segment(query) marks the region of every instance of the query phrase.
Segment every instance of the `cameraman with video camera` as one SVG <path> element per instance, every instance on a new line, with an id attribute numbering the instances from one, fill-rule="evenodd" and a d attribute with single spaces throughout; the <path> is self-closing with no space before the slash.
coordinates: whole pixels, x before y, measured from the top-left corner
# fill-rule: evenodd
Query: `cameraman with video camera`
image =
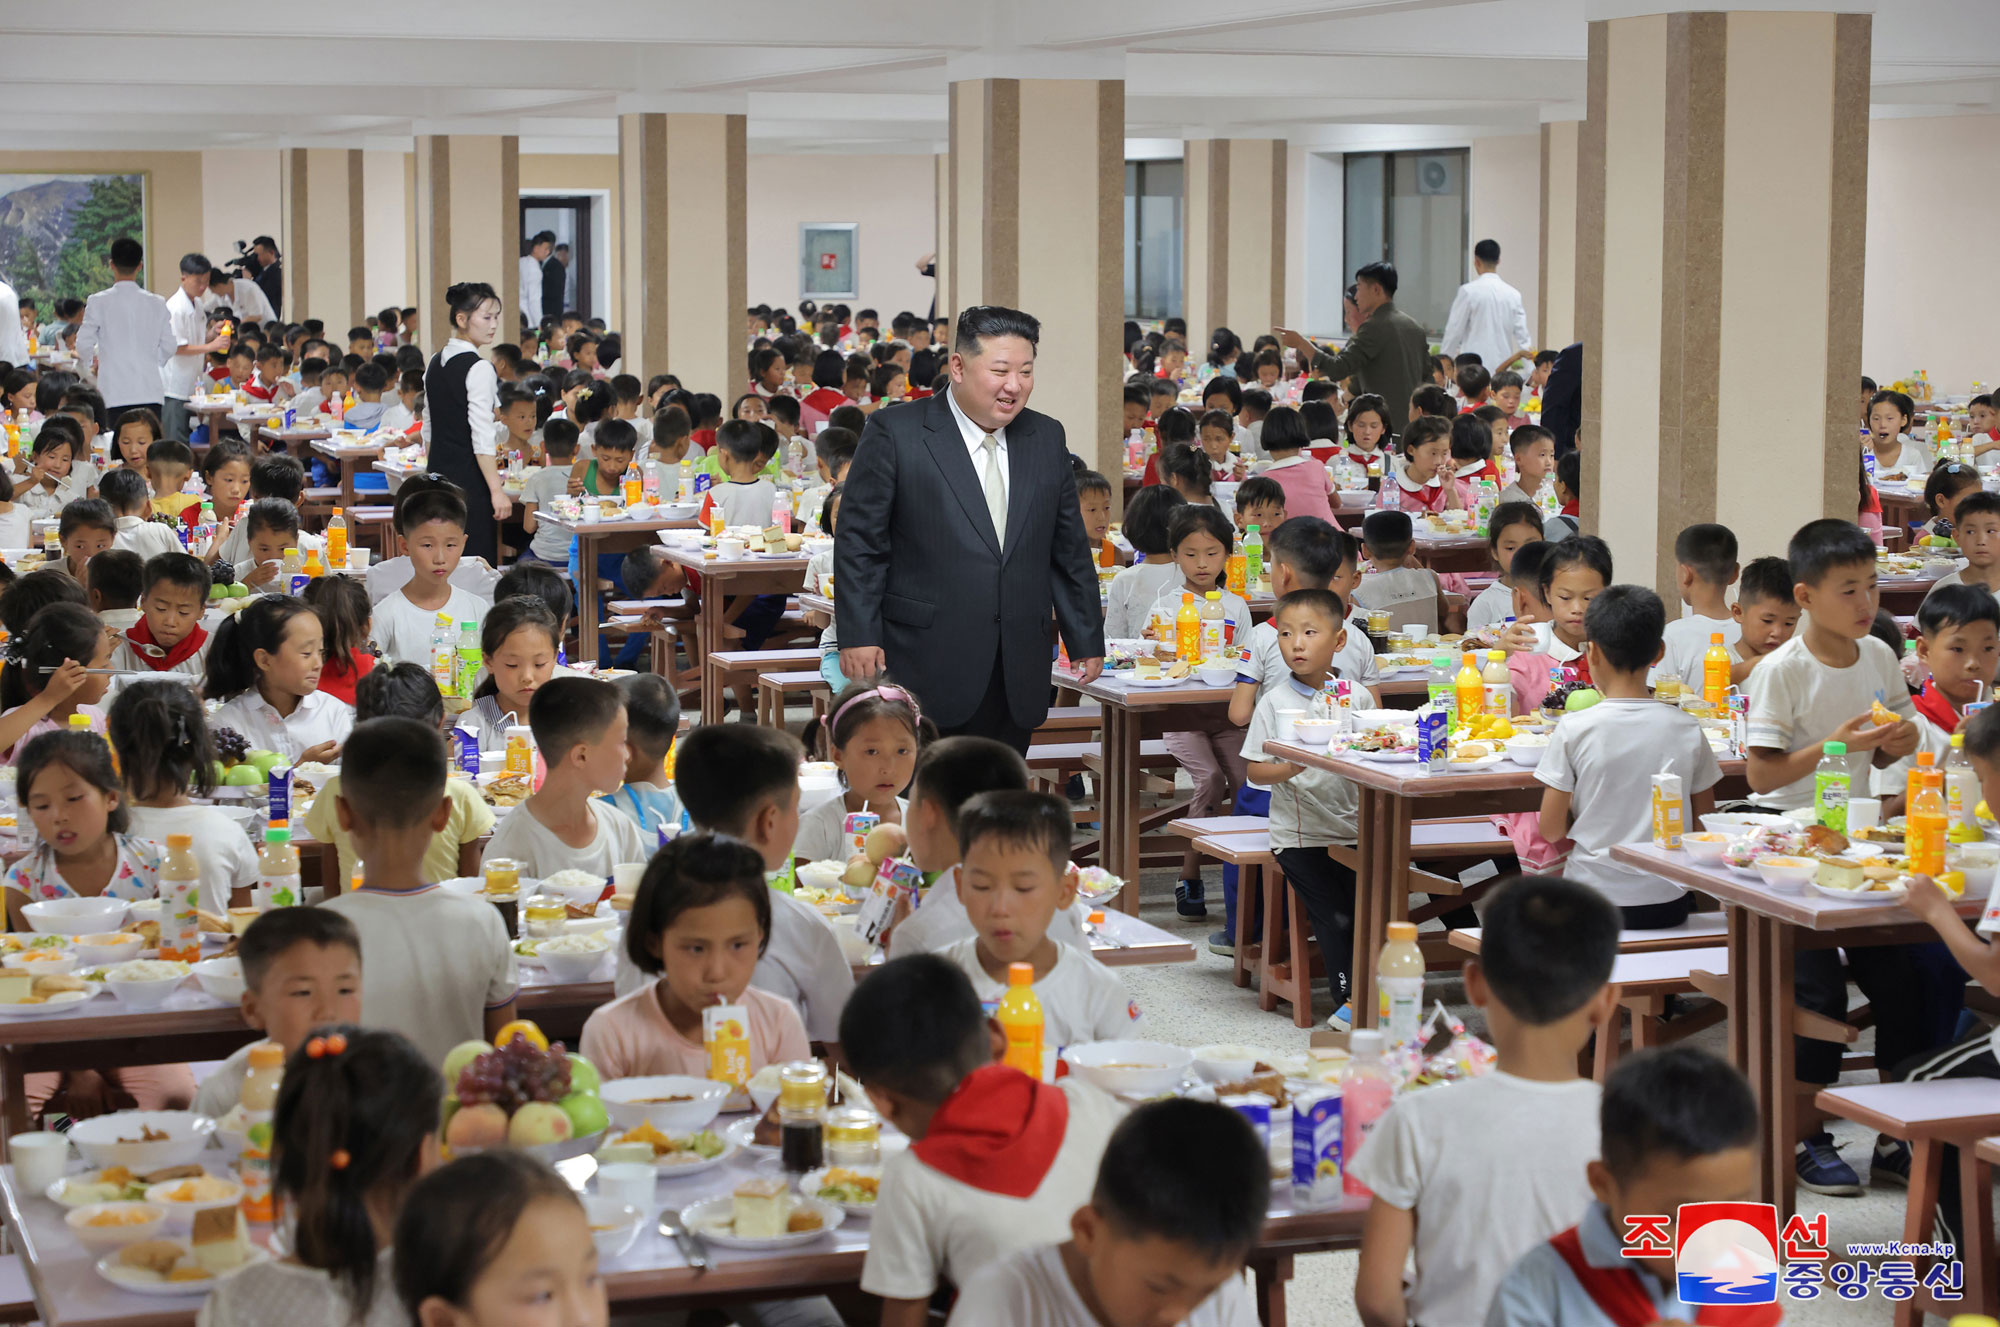
<path id="1" fill-rule="evenodd" d="M 251 241 L 246 251 L 242 242 L 238 242 L 240 257 L 232 266 L 241 268 L 254 282 L 264 296 L 267 307 L 259 321 L 274 319 L 282 306 L 282 280 L 281 259 L 274 239 L 267 235 L 260 235 Z M 238 305 L 238 313 L 249 316 L 248 310 Z"/>

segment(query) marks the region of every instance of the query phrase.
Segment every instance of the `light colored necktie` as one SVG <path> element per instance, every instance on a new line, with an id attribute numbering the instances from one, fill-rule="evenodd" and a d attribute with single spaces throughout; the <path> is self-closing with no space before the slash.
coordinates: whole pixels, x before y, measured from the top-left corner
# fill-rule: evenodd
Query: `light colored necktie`
<path id="1" fill-rule="evenodd" d="M 1004 546 L 1007 512 L 1007 497 L 997 439 L 992 433 L 983 434 L 982 449 L 985 455 L 984 494 L 996 535 L 996 540 Z"/>

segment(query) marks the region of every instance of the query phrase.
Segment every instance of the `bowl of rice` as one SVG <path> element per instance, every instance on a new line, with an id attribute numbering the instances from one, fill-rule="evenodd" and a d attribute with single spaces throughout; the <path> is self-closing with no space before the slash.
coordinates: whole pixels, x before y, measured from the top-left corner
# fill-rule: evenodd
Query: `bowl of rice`
<path id="1" fill-rule="evenodd" d="M 561 898 L 566 904 L 581 908 L 593 908 L 603 895 L 606 882 L 604 875 L 576 869 L 567 869 L 556 872 L 542 881 L 541 892 Z"/>
<path id="2" fill-rule="evenodd" d="M 176 960 L 138 959 L 116 965 L 106 970 L 105 981 L 110 990 L 128 1009 L 145 1010 L 161 1007 L 191 972 L 190 964 Z"/>
<path id="3" fill-rule="evenodd" d="M 593 974 L 609 950 L 609 936 L 600 933 L 579 935 L 566 934 L 541 940 L 536 945 L 535 959 L 545 967 L 556 981 L 566 983 L 582 982 Z"/>

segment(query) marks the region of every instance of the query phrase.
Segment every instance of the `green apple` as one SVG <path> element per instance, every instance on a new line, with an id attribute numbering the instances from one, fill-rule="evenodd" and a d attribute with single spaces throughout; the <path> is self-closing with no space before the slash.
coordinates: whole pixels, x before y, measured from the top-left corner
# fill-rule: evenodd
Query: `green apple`
<path id="1" fill-rule="evenodd" d="M 267 781 L 265 774 L 253 765 L 246 762 L 229 768 L 223 781 L 226 786 L 251 787 L 262 785 Z"/>
<path id="2" fill-rule="evenodd" d="M 243 763 L 254 767 L 263 775 L 267 777 L 271 769 L 286 762 L 281 754 L 273 751 L 258 749 L 246 753 Z"/>
<path id="3" fill-rule="evenodd" d="M 586 1137 L 608 1128 L 610 1122 L 607 1111 L 600 1098 L 590 1092 L 574 1091 L 557 1103 L 570 1121 L 573 1137 Z"/>
<path id="4" fill-rule="evenodd" d="M 443 1062 L 443 1075 L 447 1090 L 455 1092 L 458 1081 L 464 1069 L 480 1056 L 493 1051 L 492 1045 L 484 1040 L 473 1039 L 463 1042 L 456 1046 L 448 1053 Z"/>
<path id="5" fill-rule="evenodd" d="M 228 781 L 229 767 L 220 761 L 213 763 L 212 774 L 213 782 L 217 785 L 227 785 Z"/>
<path id="6" fill-rule="evenodd" d="M 229 598 L 247 598 L 250 594 L 249 586 L 242 583 L 234 583 L 227 587 Z"/>
<path id="7" fill-rule="evenodd" d="M 579 1092 L 595 1095 L 599 1093 L 601 1086 L 601 1075 L 594 1065 L 579 1054 L 568 1051 L 567 1056 L 570 1067 L 572 1093 Z"/>
<path id="8" fill-rule="evenodd" d="M 227 587 L 219 583 L 211 585 L 208 596 L 210 600 L 220 599 L 228 597 Z"/>
<path id="9" fill-rule="evenodd" d="M 1585 688 L 1572 693 L 1567 699 L 1565 706 L 1566 712 L 1577 712 L 1593 707 L 1601 701 L 1602 695 L 1595 689 Z"/>

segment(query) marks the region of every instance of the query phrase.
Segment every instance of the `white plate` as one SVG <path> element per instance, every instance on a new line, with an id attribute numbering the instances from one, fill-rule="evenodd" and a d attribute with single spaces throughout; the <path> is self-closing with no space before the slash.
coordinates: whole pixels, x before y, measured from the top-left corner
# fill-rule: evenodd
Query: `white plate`
<path id="1" fill-rule="evenodd" d="M 1810 889 L 1825 897 L 1851 902 L 1882 904 L 1898 902 L 1904 899 L 1907 893 L 1906 887 L 1899 884 L 1886 891 L 1852 891 L 1820 886 L 1816 880 L 1807 882 Z"/>
<path id="2" fill-rule="evenodd" d="M 728 1126 L 722 1135 L 726 1141 L 756 1157 L 773 1157 L 779 1155 L 780 1149 L 777 1145 L 760 1144 L 753 1141 L 754 1130 L 759 1116 L 750 1116 L 736 1121 Z"/>
<path id="3" fill-rule="evenodd" d="M 819 1229 L 760 1239 L 747 1239 L 739 1237 L 726 1227 L 718 1229 L 714 1223 L 727 1220 L 733 1214 L 733 1198 L 725 1196 L 692 1205 L 681 1212 L 681 1222 L 686 1229 L 718 1247 L 745 1250 L 773 1250 L 805 1245 L 823 1238 L 844 1223 L 846 1213 L 840 1206 L 794 1195 L 795 1205 L 818 1210 L 823 1222 Z"/>
<path id="4" fill-rule="evenodd" d="M 677 1162 L 662 1158 L 656 1158 L 654 1164 L 660 1178 L 678 1178 L 707 1172 L 732 1160 L 743 1150 L 739 1144 L 724 1133 L 725 1151 L 713 1158 Z"/>
<path id="5" fill-rule="evenodd" d="M 1185 678 L 1170 678 L 1163 676 L 1152 679 L 1142 679 L 1133 674 L 1126 674 L 1122 676 L 1126 685 L 1134 688 L 1153 689 L 1202 685 L 1197 677 L 1192 675 Z"/>
<path id="6" fill-rule="evenodd" d="M 1447 761 L 1445 768 L 1447 772 L 1468 772 L 1484 769 L 1500 763 L 1508 758 L 1503 750 L 1472 761 L 1462 762 Z"/>
<path id="7" fill-rule="evenodd" d="M 798 1192 L 803 1197 L 813 1198 L 817 1201 L 830 1203 L 834 1200 L 817 1198 L 817 1191 L 824 1182 L 828 1173 L 837 1167 L 825 1166 L 808 1172 L 798 1181 Z M 836 1204 L 852 1215 L 868 1216 L 878 1204 L 840 1202 Z M 873 1171 L 879 1182 L 881 1166 L 840 1167 L 865 1172 Z"/>
<path id="8" fill-rule="evenodd" d="M 207 1295 L 219 1281 L 240 1271 L 240 1267 L 220 1276 L 192 1281 L 169 1281 L 141 1278 L 118 1264 L 119 1253 L 115 1251 L 97 1260 L 95 1267 L 101 1277 L 119 1288 L 140 1294 L 174 1297 L 193 1297 Z M 262 1247 L 252 1244 L 244 1267 L 267 1261 L 273 1256 Z"/>
<path id="9" fill-rule="evenodd" d="M 50 1016 L 86 1004 L 104 989 L 102 983 L 87 983 L 88 991 L 74 994 L 76 998 L 51 998 L 43 1004 L 16 1004 L 0 1005 L 0 1017 L 31 1018 Z M 68 997 L 72 993 L 60 993 L 63 997 Z"/>
<path id="10" fill-rule="evenodd" d="M 228 1196 L 214 1199 L 187 1201 L 171 1199 L 163 1195 L 166 1191 L 193 1178 L 161 1181 L 148 1187 L 146 1201 L 171 1212 L 189 1213 L 236 1206 L 242 1200 L 243 1190 L 241 1185 L 225 1176 L 212 1176 L 212 1178 L 223 1179 L 231 1185 L 232 1191 Z"/>
<path id="11" fill-rule="evenodd" d="M 103 1168 L 88 1168 L 53 1182 L 43 1190 L 43 1196 L 59 1206 L 68 1209 L 92 1205 L 107 1200 L 96 1198 L 85 1201 L 66 1197 L 65 1186 L 72 1181 L 86 1181 L 91 1177 L 101 1174 Z M 138 1199 L 113 1199 L 107 1201 L 144 1201 L 143 1197 Z"/>
<path id="12" fill-rule="evenodd" d="M 1396 763 L 1416 763 L 1418 754 L 1413 750 L 1403 751 L 1359 751 L 1350 749 L 1345 754 L 1368 762 L 1389 764 Z"/>

